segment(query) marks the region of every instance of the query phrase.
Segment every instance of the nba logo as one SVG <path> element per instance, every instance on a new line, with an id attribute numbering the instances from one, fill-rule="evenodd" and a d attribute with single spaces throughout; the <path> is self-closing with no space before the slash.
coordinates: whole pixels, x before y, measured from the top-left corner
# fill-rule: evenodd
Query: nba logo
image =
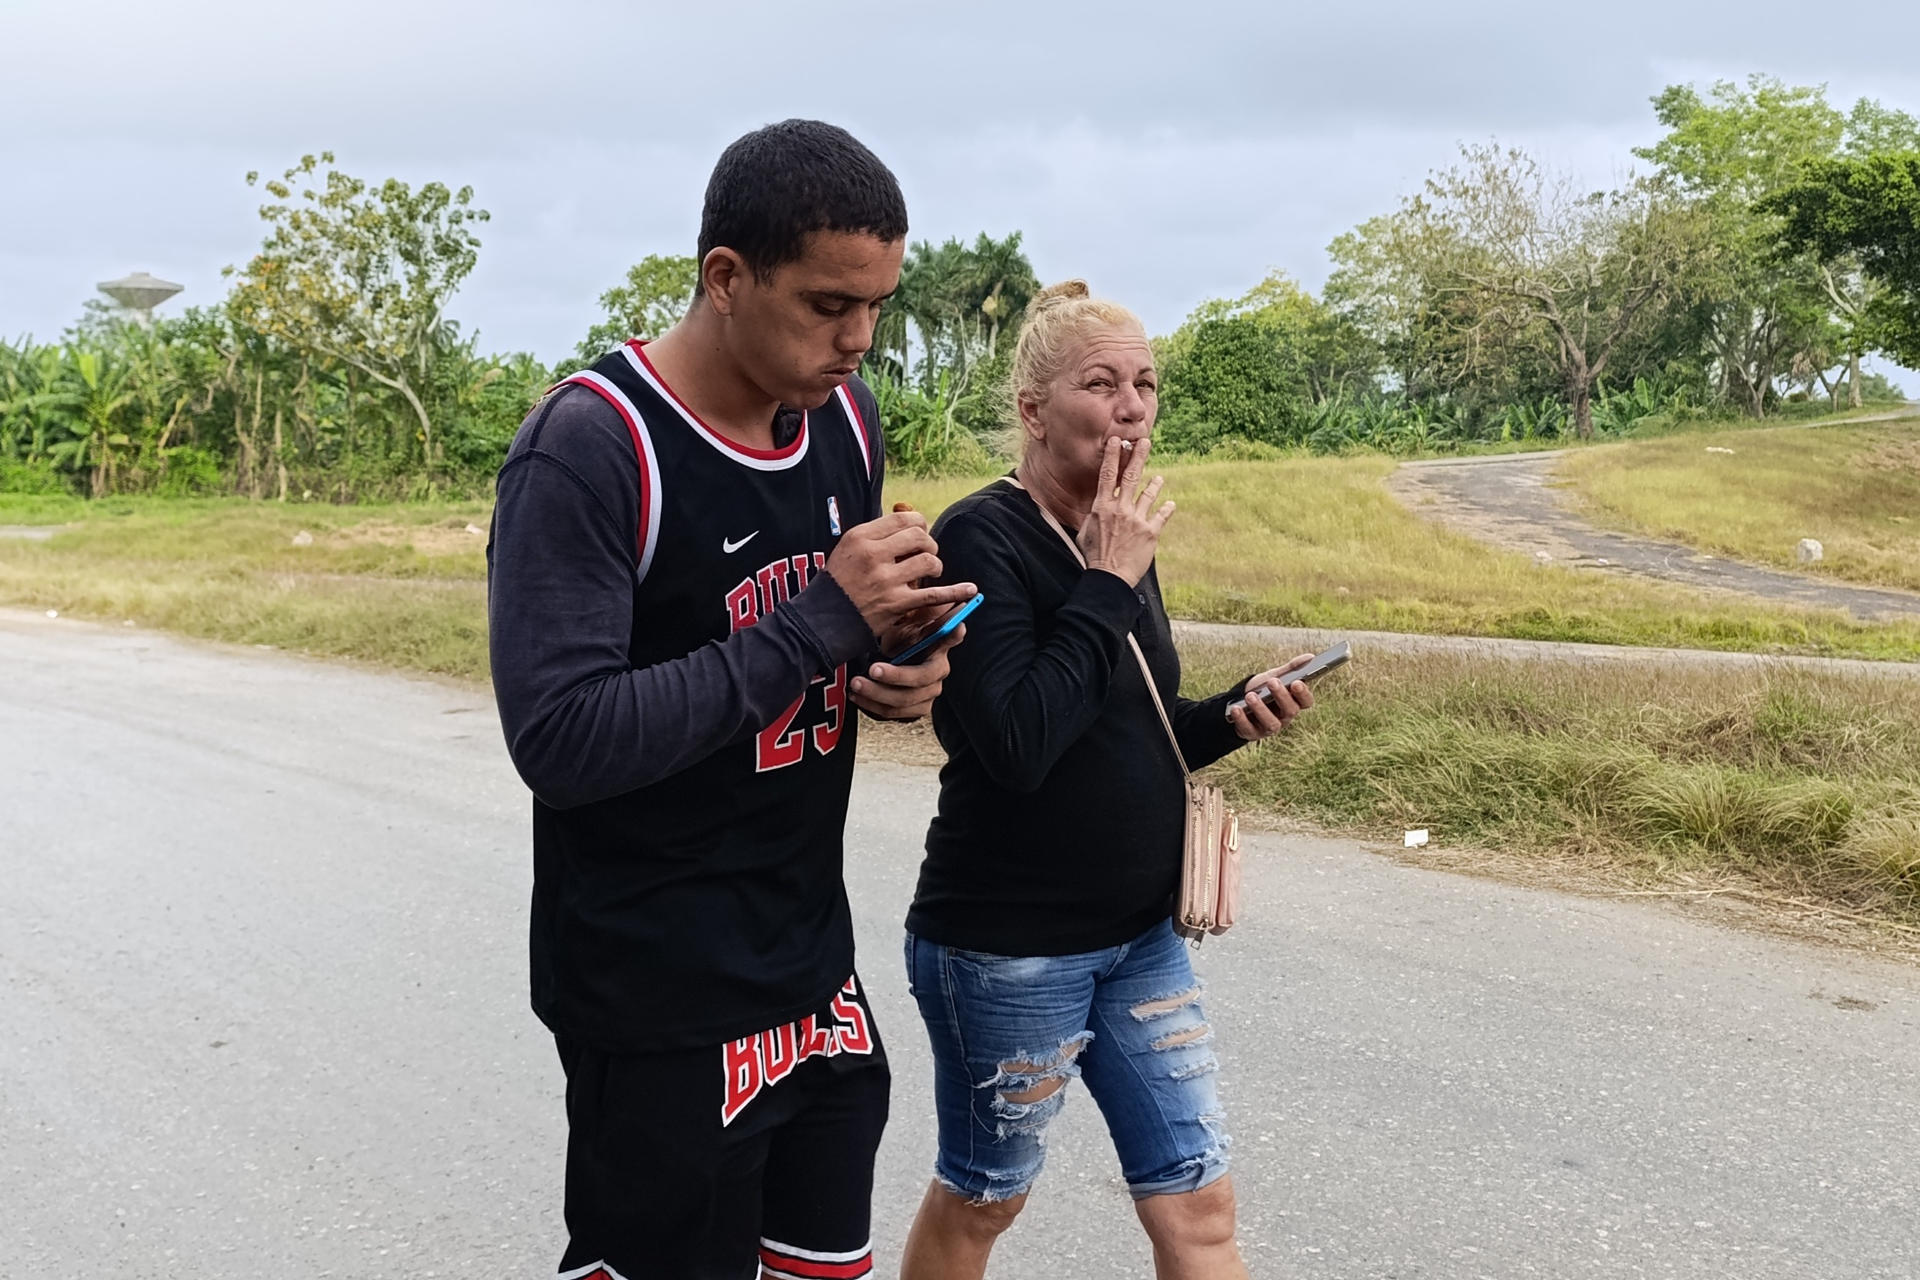
<path id="1" fill-rule="evenodd" d="M 842 527 L 836 497 L 830 495 L 827 501 L 827 512 L 831 533 L 836 536 L 842 534 Z"/>

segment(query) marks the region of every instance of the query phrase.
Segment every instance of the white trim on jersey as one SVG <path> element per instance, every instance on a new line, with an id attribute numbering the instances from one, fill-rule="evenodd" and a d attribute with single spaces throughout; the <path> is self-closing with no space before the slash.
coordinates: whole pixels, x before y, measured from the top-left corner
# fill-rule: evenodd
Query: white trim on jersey
<path id="1" fill-rule="evenodd" d="M 765 451 L 748 449 L 724 438 L 701 421 L 654 372 L 647 361 L 632 343 L 622 345 L 620 351 L 632 369 L 673 408 L 695 433 L 722 454 L 737 463 L 760 471 L 775 471 L 789 469 L 798 464 L 806 455 L 810 446 L 807 416 L 803 411 L 799 438 L 791 453 L 768 457 Z"/>
<path id="2" fill-rule="evenodd" d="M 798 1260 L 826 1263 L 849 1263 L 859 1261 L 870 1255 L 872 1249 L 871 1242 L 856 1250 L 845 1252 L 820 1252 L 803 1249 L 762 1237 L 760 1242 L 762 1247 Z"/>
<path id="3" fill-rule="evenodd" d="M 660 471 L 645 420 L 638 408 L 612 381 L 591 370 L 582 370 L 563 381 L 585 385 L 605 398 L 626 421 L 639 463 L 642 468 L 640 500 L 640 521 L 642 536 L 637 539 L 638 562 L 636 585 L 645 580 L 652 564 L 660 533 L 662 501 Z"/>
<path id="4" fill-rule="evenodd" d="M 867 425 L 845 383 L 836 388 L 849 422 L 859 442 L 862 460 L 869 480 L 873 478 L 873 465 L 872 446 Z"/>
<path id="5" fill-rule="evenodd" d="M 554 1280 L 580 1280 L 597 1272 L 603 1272 L 613 1280 L 627 1280 L 621 1274 L 602 1260 L 574 1270 L 558 1274 Z"/>

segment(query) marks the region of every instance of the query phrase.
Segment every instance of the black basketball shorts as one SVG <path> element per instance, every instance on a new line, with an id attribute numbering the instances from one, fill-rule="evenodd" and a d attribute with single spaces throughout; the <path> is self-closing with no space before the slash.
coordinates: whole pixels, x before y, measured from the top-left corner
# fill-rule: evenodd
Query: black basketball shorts
<path id="1" fill-rule="evenodd" d="M 567 1078 L 568 1141 L 564 1211 L 570 1242 L 559 1268 L 561 1280 L 751 1280 L 763 1274 L 773 1280 L 856 1280 L 871 1275 L 870 1206 L 875 1156 L 888 1111 L 890 1072 L 873 1018 L 856 978 L 819 1013 L 723 1046 L 643 1055 L 610 1055 L 562 1037 L 556 1041 Z"/>

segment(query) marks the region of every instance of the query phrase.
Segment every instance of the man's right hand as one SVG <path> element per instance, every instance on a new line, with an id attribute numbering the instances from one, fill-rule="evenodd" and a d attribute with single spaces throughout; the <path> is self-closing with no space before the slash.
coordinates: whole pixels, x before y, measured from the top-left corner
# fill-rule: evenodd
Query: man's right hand
<path id="1" fill-rule="evenodd" d="M 917 610 L 935 610 L 971 598 L 978 590 L 972 583 L 922 587 L 920 581 L 936 579 L 944 570 L 924 516 L 914 511 L 896 511 L 845 532 L 827 562 L 826 569 L 852 601 L 876 637 L 895 631 Z"/>

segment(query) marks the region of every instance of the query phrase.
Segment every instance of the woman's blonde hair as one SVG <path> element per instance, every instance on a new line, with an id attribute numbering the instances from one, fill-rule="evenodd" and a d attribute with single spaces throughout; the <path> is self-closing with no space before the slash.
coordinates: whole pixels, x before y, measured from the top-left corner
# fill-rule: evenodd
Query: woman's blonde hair
<path id="1" fill-rule="evenodd" d="M 1059 376 L 1072 350 L 1089 335 L 1102 329 L 1127 328 L 1146 333 L 1137 315 L 1118 303 L 1092 297 L 1085 280 L 1072 279 L 1046 287 L 1030 301 L 1025 312 L 1024 325 L 1017 340 L 1007 384 L 1004 411 L 1011 428 L 1022 430 L 1021 401 L 1044 403 L 1051 384 Z"/>

